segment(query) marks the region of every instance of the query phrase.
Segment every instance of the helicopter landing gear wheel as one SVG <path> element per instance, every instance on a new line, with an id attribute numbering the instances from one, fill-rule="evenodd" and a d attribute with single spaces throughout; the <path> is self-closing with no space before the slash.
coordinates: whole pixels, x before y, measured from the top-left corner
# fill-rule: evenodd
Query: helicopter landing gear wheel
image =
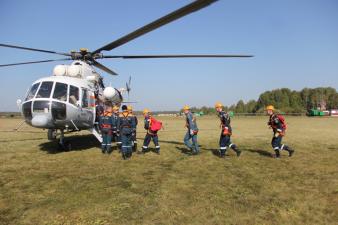
<path id="1" fill-rule="evenodd" d="M 56 140 L 57 132 L 57 130 L 53 129 L 48 129 L 47 135 L 48 139 L 49 140 Z"/>
<path id="2" fill-rule="evenodd" d="M 71 143 L 69 141 L 65 141 L 64 138 L 64 131 L 62 130 L 60 130 L 60 139 L 58 145 L 59 150 L 66 151 L 71 151 L 72 149 Z"/>

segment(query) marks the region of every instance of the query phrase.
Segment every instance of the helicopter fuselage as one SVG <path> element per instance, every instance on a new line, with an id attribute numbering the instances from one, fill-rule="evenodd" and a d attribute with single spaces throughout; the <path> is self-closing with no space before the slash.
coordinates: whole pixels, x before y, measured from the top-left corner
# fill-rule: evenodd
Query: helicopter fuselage
<path id="1" fill-rule="evenodd" d="M 53 76 L 42 78 L 34 82 L 28 92 L 25 99 L 21 105 L 21 110 L 26 122 L 30 125 L 34 127 L 46 129 L 76 131 L 93 128 L 97 119 L 96 110 L 96 106 L 105 103 L 104 91 L 104 87 L 99 85 L 96 79 L 99 75 L 95 72 L 85 74 L 84 71 L 92 68 L 88 64 L 81 62 L 74 65 L 79 66 L 79 71 L 83 71 L 77 75 L 73 72 L 72 76 L 67 75 L 67 71 L 62 75 L 62 66 L 70 71 L 74 63 L 70 66 L 60 65 L 55 67 Z M 109 87 L 115 94 L 110 102 L 114 105 L 119 104 L 124 100 L 119 90 Z"/>

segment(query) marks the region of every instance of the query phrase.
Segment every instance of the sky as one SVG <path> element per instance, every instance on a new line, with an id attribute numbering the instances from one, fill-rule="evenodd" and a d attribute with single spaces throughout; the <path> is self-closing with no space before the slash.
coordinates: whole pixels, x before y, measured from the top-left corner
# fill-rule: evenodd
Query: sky
<path id="1" fill-rule="evenodd" d="M 212 59 L 140 59 L 136 60 L 106 59 L 99 61 L 120 74 L 115 78 L 99 70 L 106 84 L 118 88 L 123 87 L 129 76 L 132 77 L 132 89 L 129 100 L 138 102 L 135 106 L 136 111 L 146 107 L 155 111 L 162 110 L 179 110 L 183 105 L 198 106 L 213 106 L 218 100 L 228 106 L 242 99 L 246 101 L 258 98 L 263 91 L 286 87 L 294 90 L 324 86 L 338 89 L 338 0 L 255 0 L 220 0 L 210 6 L 191 14 L 136 39 L 105 54 L 253 54 L 254 58 Z M 84 47 L 93 51 L 129 33 L 138 28 L 191 2 L 187 0 L 98 0 L 94 1 L 84 0 L 34 0 L 30 1 L 18 0 L 0 0 L 0 43 L 66 52 Z M 42 77 L 50 76 L 55 65 L 61 63 L 45 63 L 10 67 L 0 67 L 0 111 L 19 111 L 16 103 L 17 99 L 24 99 L 27 90 L 34 81 Z M 0 64 L 49 59 L 64 58 L 56 55 L 5 48 L 0 47 Z"/>

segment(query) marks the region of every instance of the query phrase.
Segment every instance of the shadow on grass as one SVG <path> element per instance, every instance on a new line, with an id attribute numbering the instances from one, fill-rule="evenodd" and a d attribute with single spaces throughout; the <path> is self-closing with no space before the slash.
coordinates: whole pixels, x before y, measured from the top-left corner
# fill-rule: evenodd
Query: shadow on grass
<path id="1" fill-rule="evenodd" d="M 273 157 L 273 154 L 270 154 L 272 153 L 265 150 L 257 149 L 243 149 L 244 151 L 248 151 L 253 153 L 257 153 L 262 156 L 269 157 L 269 158 Z"/>
<path id="2" fill-rule="evenodd" d="M 179 145 L 184 145 L 184 143 L 183 142 L 171 141 L 161 140 L 159 137 L 159 143 L 165 143 Z M 142 140 L 143 142 L 144 138 L 137 138 L 138 140 Z"/>
<path id="3" fill-rule="evenodd" d="M 140 154 L 144 154 L 153 153 L 157 154 L 157 149 L 155 148 L 148 147 L 148 149 L 144 150 L 143 151 L 143 152 L 140 151 L 136 153 Z"/>
<path id="4" fill-rule="evenodd" d="M 94 147 L 100 147 L 100 143 L 97 140 L 92 134 L 88 134 L 88 135 L 77 136 L 69 137 L 65 138 L 65 142 L 71 143 L 71 149 L 67 151 L 80 151 L 87 150 Z M 45 151 L 50 154 L 55 154 L 59 153 L 66 152 L 66 150 L 60 148 L 56 139 L 55 141 L 51 141 L 43 143 L 42 142 L 39 146 L 41 151 Z"/>
<path id="5" fill-rule="evenodd" d="M 38 140 L 42 140 L 47 138 L 45 137 L 41 138 L 34 138 L 24 139 L 10 140 L 1 140 L 0 143 L 4 143 L 17 142 L 33 141 Z"/>
<path id="6" fill-rule="evenodd" d="M 192 155 L 192 151 L 190 149 L 182 147 L 177 147 L 176 145 L 176 149 L 180 151 L 181 151 L 181 153 L 188 155 Z"/>
<path id="7" fill-rule="evenodd" d="M 213 149 L 209 148 L 208 150 L 208 148 L 204 148 L 204 150 L 209 151 L 211 151 L 214 156 L 219 157 L 220 157 L 220 151 L 217 149 Z"/>

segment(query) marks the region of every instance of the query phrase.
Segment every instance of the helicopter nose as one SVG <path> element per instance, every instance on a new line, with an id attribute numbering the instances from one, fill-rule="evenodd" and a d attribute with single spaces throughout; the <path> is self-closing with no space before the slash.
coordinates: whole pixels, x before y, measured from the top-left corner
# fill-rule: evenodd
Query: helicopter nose
<path id="1" fill-rule="evenodd" d="M 32 119 L 32 121 L 31 122 L 34 127 L 38 127 L 45 128 L 48 124 L 49 119 L 48 119 L 47 115 L 35 115 Z"/>

